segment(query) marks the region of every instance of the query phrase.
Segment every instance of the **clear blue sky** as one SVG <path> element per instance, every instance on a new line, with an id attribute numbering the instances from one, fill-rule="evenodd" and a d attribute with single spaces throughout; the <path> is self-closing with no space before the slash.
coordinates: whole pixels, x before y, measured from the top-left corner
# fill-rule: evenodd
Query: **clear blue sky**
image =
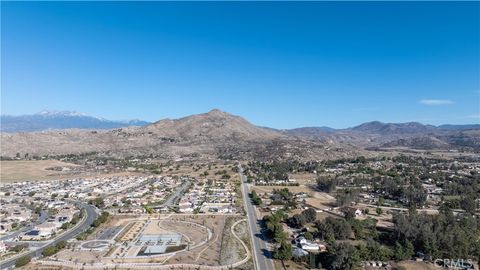
<path id="1" fill-rule="evenodd" d="M 168 2 L 2 2 L 1 6 L 1 114 L 30 114 L 46 109 L 73 110 L 111 119 L 137 118 L 153 121 L 164 118 L 175 118 L 216 108 L 245 117 L 255 124 L 279 128 L 325 125 L 340 128 L 374 120 L 389 122 L 417 121 L 430 124 L 453 123 L 480 123 L 480 2 L 447 3 L 423 2 L 353 2 L 305 2 L 301 3 L 243 2 L 176 3 Z"/>

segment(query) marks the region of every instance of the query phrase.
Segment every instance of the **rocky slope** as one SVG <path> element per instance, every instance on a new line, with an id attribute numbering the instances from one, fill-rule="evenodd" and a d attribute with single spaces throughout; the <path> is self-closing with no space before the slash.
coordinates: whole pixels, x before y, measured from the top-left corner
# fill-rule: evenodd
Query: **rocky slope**
<path id="1" fill-rule="evenodd" d="M 95 152 L 100 155 L 119 157 L 146 155 L 153 155 L 166 158 L 193 157 L 236 159 L 259 159 L 263 160 L 292 158 L 299 159 L 325 159 L 347 157 L 358 155 L 370 155 L 365 149 L 384 147 L 408 147 L 418 149 L 456 149 L 470 151 L 480 151 L 480 129 L 470 128 L 442 128 L 414 123 L 397 124 L 372 122 L 348 129 L 336 130 L 325 128 L 303 128 L 292 130 L 278 130 L 255 126 L 244 119 L 218 110 L 213 110 L 207 113 L 190 116 L 178 119 L 166 119 L 141 127 L 130 127 L 107 130 L 94 129 L 96 130 L 75 129 L 34 132 L 2 133 L 0 154 L 7 157 L 22 156 L 26 154 L 38 156 L 88 153 Z"/>
<path id="2" fill-rule="evenodd" d="M 96 152 L 105 155 L 120 157 L 152 154 L 166 158 L 191 157 L 223 158 L 234 159 L 243 158 L 270 159 L 295 157 L 308 159 L 344 157 L 354 154 L 355 149 L 344 150 L 340 147 L 295 137 L 270 129 L 255 126 L 244 119 L 218 110 L 213 110 L 207 113 L 195 115 L 173 120 L 165 119 L 143 127 L 131 127 L 108 130 L 90 130 L 74 129 L 36 132 L 10 133 L 1 133 L 2 144 L 1 151 L 2 156 L 13 157 L 18 153 L 23 157 L 27 152 L 30 156 L 59 155 Z"/>

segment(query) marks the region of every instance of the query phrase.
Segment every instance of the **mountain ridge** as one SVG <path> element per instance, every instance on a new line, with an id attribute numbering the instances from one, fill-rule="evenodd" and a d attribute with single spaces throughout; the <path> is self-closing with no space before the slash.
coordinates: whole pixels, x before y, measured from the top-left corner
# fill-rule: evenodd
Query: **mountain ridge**
<path id="1" fill-rule="evenodd" d="M 110 129 L 131 126 L 142 126 L 150 123 L 139 119 L 130 120 L 116 121 L 98 117 L 90 116 L 86 114 L 73 111 L 54 111 L 44 110 L 32 115 L 21 115 L 17 116 L 9 115 L 0 115 L 0 131 L 12 133 L 19 132 L 29 132 L 60 129 L 59 130 L 75 128 L 84 129 Z"/>
<path id="2" fill-rule="evenodd" d="M 318 128 L 309 128 L 289 130 L 279 130 L 257 126 L 238 116 L 215 109 L 208 112 L 175 119 L 164 119 L 142 126 L 132 126 L 109 129 L 80 129 L 46 130 L 34 132 L 1 133 L 2 142 L 1 155 L 5 157 L 13 157 L 20 153 L 40 156 L 88 153 L 92 152 L 119 157 L 142 155 L 159 155 L 167 158 L 203 156 L 209 157 L 270 159 L 279 158 L 289 158 L 316 159 L 346 157 L 362 153 L 371 148 L 408 147 L 419 149 L 451 149 L 480 151 L 480 129 L 444 129 L 413 122 L 397 124 L 373 121 L 352 128 L 337 130 Z"/>

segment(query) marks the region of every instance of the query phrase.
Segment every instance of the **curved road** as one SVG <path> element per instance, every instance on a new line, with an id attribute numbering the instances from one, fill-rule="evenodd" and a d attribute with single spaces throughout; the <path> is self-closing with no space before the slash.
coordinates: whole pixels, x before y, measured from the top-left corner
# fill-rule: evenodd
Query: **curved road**
<path id="1" fill-rule="evenodd" d="M 0 240 L 2 240 L 4 241 L 8 239 L 13 239 L 15 238 L 22 233 L 26 232 L 34 228 L 34 226 L 35 226 L 42 223 L 46 221 L 49 216 L 47 211 L 46 210 L 42 210 L 40 213 L 38 220 L 38 221 L 15 232 L 11 234 L 10 234 L 0 237 Z"/>
<path id="2" fill-rule="evenodd" d="M 79 234 L 87 230 L 93 222 L 97 217 L 98 215 L 94 208 L 90 205 L 80 202 L 75 202 L 79 207 L 85 210 L 87 216 L 80 225 L 69 231 L 63 234 L 59 237 L 36 249 L 29 251 L 18 256 L 18 255 L 8 259 L 0 262 L 0 269 L 9 269 L 15 265 L 15 261 L 19 258 L 25 256 L 29 256 L 33 258 L 36 257 L 40 257 L 44 249 L 48 247 L 56 245 L 59 241 L 67 241 L 75 237 Z"/>

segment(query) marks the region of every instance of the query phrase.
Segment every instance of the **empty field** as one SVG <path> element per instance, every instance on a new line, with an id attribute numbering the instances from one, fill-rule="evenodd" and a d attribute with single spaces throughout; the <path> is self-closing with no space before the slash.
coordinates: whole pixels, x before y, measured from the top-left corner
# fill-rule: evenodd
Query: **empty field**
<path id="1" fill-rule="evenodd" d="M 56 167 L 74 167 L 79 166 L 74 164 L 63 162 L 55 160 L 34 160 L 32 161 L 0 161 L 0 176 L 2 182 L 25 181 L 29 181 L 48 180 L 58 179 L 66 176 L 64 172 L 61 171 L 47 170 L 47 168 Z"/>

